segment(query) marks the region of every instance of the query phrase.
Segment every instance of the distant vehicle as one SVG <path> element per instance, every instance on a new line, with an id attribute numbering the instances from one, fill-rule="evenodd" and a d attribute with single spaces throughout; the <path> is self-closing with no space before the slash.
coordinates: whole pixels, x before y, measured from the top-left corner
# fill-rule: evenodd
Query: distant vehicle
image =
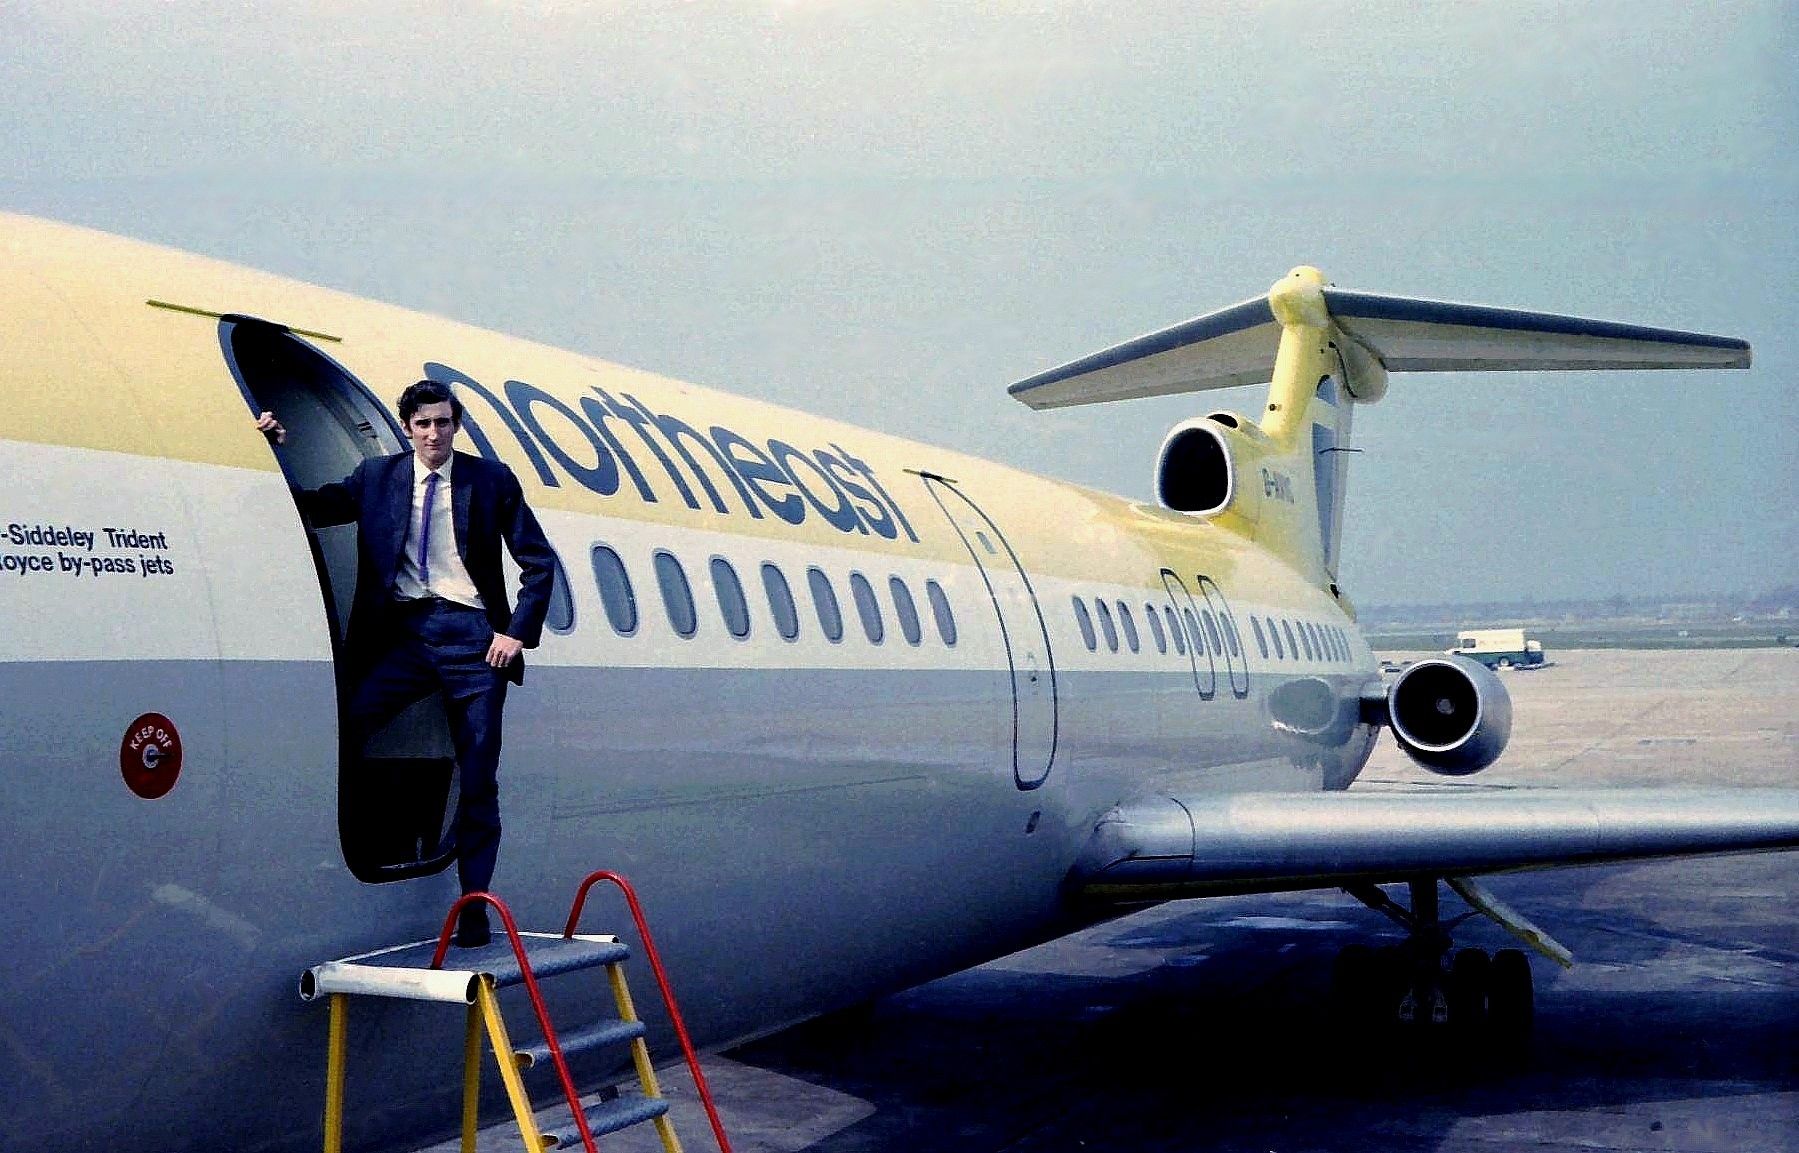
<path id="1" fill-rule="evenodd" d="M 1463 630 L 1458 636 L 1457 645 L 1448 652 L 1476 660 L 1491 668 L 1502 668 L 1539 666 L 1545 663 L 1541 642 L 1527 638 L 1525 629 L 1519 628 L 1482 630 Z"/>

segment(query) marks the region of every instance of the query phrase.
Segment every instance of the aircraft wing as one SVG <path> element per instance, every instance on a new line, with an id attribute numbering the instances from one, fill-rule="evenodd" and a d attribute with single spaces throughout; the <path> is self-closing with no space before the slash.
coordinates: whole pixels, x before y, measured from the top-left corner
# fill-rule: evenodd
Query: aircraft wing
<path id="1" fill-rule="evenodd" d="M 1189 797 L 1153 796 L 1121 804 L 1099 819 L 1069 881 L 1079 895 L 1124 901 L 1303 889 L 1396 881 L 1419 876 L 1461 876 L 1537 867 L 1799 847 L 1799 789 L 1540 790 L 1203 794 Z"/>

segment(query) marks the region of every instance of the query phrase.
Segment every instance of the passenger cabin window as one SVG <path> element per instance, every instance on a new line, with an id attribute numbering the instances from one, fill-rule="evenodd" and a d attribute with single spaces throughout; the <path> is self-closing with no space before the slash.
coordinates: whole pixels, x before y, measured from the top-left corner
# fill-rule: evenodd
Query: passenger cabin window
<path id="1" fill-rule="evenodd" d="M 1235 656 L 1239 655 L 1241 651 L 1239 634 L 1231 617 L 1221 614 L 1219 618 L 1222 630 L 1224 634 L 1230 655 Z"/>
<path id="2" fill-rule="evenodd" d="M 558 635 L 566 635 L 573 631 L 575 620 L 574 602 L 560 554 L 552 552 L 553 565 L 550 598 L 544 622 L 545 628 Z"/>
<path id="3" fill-rule="evenodd" d="M 764 588 L 778 633 L 788 642 L 797 639 L 799 628 L 797 609 L 790 587 L 783 572 L 773 563 L 766 562 L 760 567 Z"/>
<path id="4" fill-rule="evenodd" d="M 1165 655 L 1167 651 L 1166 637 L 1162 627 L 1159 614 L 1154 606 L 1146 604 L 1144 608 L 1144 615 L 1158 652 Z"/>
<path id="5" fill-rule="evenodd" d="M 1290 622 L 1285 618 L 1280 618 L 1280 623 L 1285 633 L 1288 650 L 1295 660 L 1299 659 L 1300 653 L 1300 646 L 1294 634 Z"/>
<path id="6" fill-rule="evenodd" d="M 1315 660 L 1320 659 L 1313 646 L 1310 635 L 1306 628 L 1305 622 L 1301 621 L 1297 625 L 1305 655 L 1308 660 Z"/>
<path id="7" fill-rule="evenodd" d="M 1252 632 L 1256 640 L 1260 655 L 1263 659 L 1267 659 L 1269 655 L 1269 648 L 1263 632 L 1255 617 L 1251 615 Z"/>
<path id="8" fill-rule="evenodd" d="M 1172 606 L 1164 606 L 1163 610 L 1166 617 L 1168 632 L 1178 655 L 1187 655 L 1187 649 L 1183 631 Z"/>
<path id="9" fill-rule="evenodd" d="M 1286 652 L 1282 643 L 1280 631 L 1274 619 L 1268 618 L 1266 621 L 1268 634 L 1270 638 L 1276 659 L 1286 660 Z"/>
<path id="10" fill-rule="evenodd" d="M 897 618 L 905 640 L 909 645 L 916 646 L 921 643 L 922 631 L 914 599 L 904 581 L 896 574 L 890 577 L 890 592 L 894 601 Z"/>
<path id="11" fill-rule="evenodd" d="M 1214 615 L 1210 610 L 1202 610 L 1201 615 L 1212 651 L 1220 655 L 1225 651 Z"/>
<path id="12" fill-rule="evenodd" d="M 1102 599 L 1096 598 L 1095 603 L 1100 629 L 1109 652 L 1118 652 L 1118 635 L 1107 603 Z"/>
<path id="13" fill-rule="evenodd" d="M 884 638 L 884 625 L 876 596 L 868 580 L 860 572 L 852 572 L 850 576 L 853 597 L 867 639 L 873 644 L 880 644 Z"/>
<path id="14" fill-rule="evenodd" d="M 719 607 L 728 631 L 736 639 L 746 639 L 751 631 L 747 604 L 741 582 L 732 565 L 725 558 L 716 556 L 711 559 L 710 570 Z"/>
<path id="15" fill-rule="evenodd" d="M 808 568 L 807 577 L 821 631 L 830 643 L 840 643 L 843 637 L 843 623 L 839 603 L 829 577 L 815 566 Z"/>
<path id="16" fill-rule="evenodd" d="M 1203 632 L 1192 610 L 1188 608 L 1182 610 L 1182 615 L 1185 622 L 1189 640 L 1193 651 L 1197 655 L 1205 655 L 1204 637 Z"/>
<path id="17" fill-rule="evenodd" d="M 937 581 L 928 579 L 926 583 L 927 598 L 931 605 L 936 626 L 940 637 L 946 647 L 953 647 L 957 640 L 957 631 L 952 611 L 944 591 Z"/>
<path id="18" fill-rule="evenodd" d="M 1119 624 L 1128 647 L 1132 653 L 1137 653 L 1140 649 L 1139 637 L 1134 619 L 1129 606 L 1121 600 L 1116 603 Z"/>
<path id="19" fill-rule="evenodd" d="M 683 638 L 693 638 L 697 629 L 697 614 L 688 579 L 679 560 L 670 552 L 659 550 L 654 554 L 653 563 L 670 624 L 677 635 Z"/>
<path id="20" fill-rule="evenodd" d="M 1085 645 L 1090 652 L 1097 650 L 1097 640 L 1093 622 L 1084 602 L 1081 597 L 1075 595 L 1072 599 L 1073 610 Z"/>
<path id="21" fill-rule="evenodd" d="M 609 624 L 621 636 L 632 636 L 637 629 L 638 617 L 632 586 L 621 558 L 612 548 L 604 544 L 595 544 L 591 551 L 591 566 Z"/>

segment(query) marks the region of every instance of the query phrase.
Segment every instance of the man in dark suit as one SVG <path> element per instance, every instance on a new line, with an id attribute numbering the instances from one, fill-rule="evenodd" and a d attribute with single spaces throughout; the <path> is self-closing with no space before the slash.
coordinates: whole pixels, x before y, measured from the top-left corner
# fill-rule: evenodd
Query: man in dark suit
<path id="1" fill-rule="evenodd" d="M 344 481 L 299 494 L 301 506 L 316 527 L 354 522 L 358 527 L 358 577 L 346 644 L 353 677 L 341 712 L 347 752 L 358 757 L 369 737 L 407 707 L 433 692 L 442 691 L 461 775 L 460 798 L 452 828 L 462 892 L 487 890 L 493 876 L 501 830 L 496 779 L 507 683 L 522 683 L 522 649 L 537 645 L 551 596 L 555 558 L 512 472 L 503 464 L 453 450 L 464 407 L 445 385 L 425 379 L 406 388 L 397 407 L 413 451 L 362 461 Z M 458 945 L 485 945 L 490 934 L 484 905 L 467 907 L 457 927 Z M 518 604 L 509 606 L 501 566 L 502 541 L 521 568 Z M 286 430 L 266 411 L 256 425 L 280 444 Z"/>

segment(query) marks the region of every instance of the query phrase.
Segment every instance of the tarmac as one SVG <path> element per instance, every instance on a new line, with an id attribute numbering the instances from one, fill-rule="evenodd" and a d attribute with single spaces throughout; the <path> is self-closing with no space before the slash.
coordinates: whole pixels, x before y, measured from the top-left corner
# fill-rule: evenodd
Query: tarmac
<path id="1" fill-rule="evenodd" d="M 1571 970 L 1533 957 L 1538 1015 L 1530 1054 L 1514 1061 L 1428 1039 L 1350 1034 L 1333 1020 L 1329 995 L 1333 957 L 1344 944 L 1398 939 L 1389 921 L 1338 890 L 1170 903 L 703 1059 L 737 1153 L 1074 1153 L 1080 1151 L 1307 1153 L 1314 1151 L 1799 1151 L 1799 851 L 1523 873 L 1488 878 L 1486 885 L 1573 950 Z M 1695 651 L 1586 650 L 1551 654 L 1552 667 L 1504 673 L 1515 707 L 1512 742 L 1499 764 L 1472 778 L 1436 778 L 1414 767 L 1385 735 L 1356 787 L 1506 788 L 1799 785 L 1799 649 Z M 677 1129 L 690 1152 L 714 1146 L 683 1069 L 663 1071 Z M 1478 917 L 1458 929 L 1457 942 L 1496 950 L 1516 942 Z M 660 1148 L 647 1125 L 603 1140 L 613 1153 L 647 1153 Z M 481 1153 L 512 1153 L 523 1148 L 509 1123 L 483 1132 Z M 1446 893 L 1444 916 L 1462 911 Z"/>

